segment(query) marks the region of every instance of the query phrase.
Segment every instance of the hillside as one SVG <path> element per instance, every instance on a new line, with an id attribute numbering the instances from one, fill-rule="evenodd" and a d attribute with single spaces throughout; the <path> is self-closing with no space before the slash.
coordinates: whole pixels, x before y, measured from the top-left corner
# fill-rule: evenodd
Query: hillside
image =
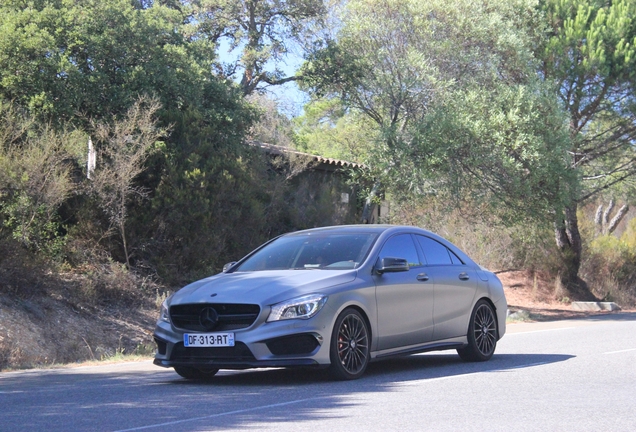
<path id="1" fill-rule="evenodd" d="M 26 368 L 47 365 L 106 359 L 123 354 L 153 354 L 152 330 L 157 316 L 158 293 L 134 286 L 119 285 L 119 289 L 106 290 L 98 295 L 94 292 L 87 293 L 79 289 L 91 284 L 86 281 L 78 281 L 71 277 L 63 278 L 52 277 L 47 281 L 38 280 L 31 290 L 9 290 L 5 284 L 0 292 L 0 370 L 8 368 Z"/>

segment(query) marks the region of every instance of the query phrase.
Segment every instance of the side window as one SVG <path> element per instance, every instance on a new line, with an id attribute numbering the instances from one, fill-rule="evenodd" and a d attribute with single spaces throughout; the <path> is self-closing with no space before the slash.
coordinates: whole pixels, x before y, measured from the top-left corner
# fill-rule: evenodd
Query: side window
<path id="1" fill-rule="evenodd" d="M 426 260 L 429 265 L 451 265 L 455 259 L 458 265 L 462 262 L 455 256 L 451 261 L 451 252 L 442 244 L 428 237 L 417 235 L 415 235 L 420 245 L 425 256 Z"/>
<path id="2" fill-rule="evenodd" d="M 462 265 L 464 264 L 454 252 L 449 249 L 448 250 L 449 254 L 451 258 L 453 265 Z"/>
<path id="3" fill-rule="evenodd" d="M 379 255 L 380 259 L 387 257 L 400 258 L 406 259 L 410 267 L 418 266 L 421 265 L 416 249 L 410 234 L 400 234 L 389 239 L 383 247 Z"/>

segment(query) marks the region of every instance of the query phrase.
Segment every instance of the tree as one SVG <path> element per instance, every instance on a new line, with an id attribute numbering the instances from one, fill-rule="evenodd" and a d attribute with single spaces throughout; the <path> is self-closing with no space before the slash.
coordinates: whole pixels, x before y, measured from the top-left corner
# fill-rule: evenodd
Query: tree
<path id="1" fill-rule="evenodd" d="M 131 213 L 131 226 L 135 231 L 135 236 L 144 240 L 137 249 L 145 251 L 139 260 L 175 283 L 181 283 L 218 270 L 228 261 L 244 254 L 262 240 L 260 226 L 263 214 L 259 212 L 262 182 L 253 179 L 260 173 L 256 168 L 252 169 L 249 147 L 245 145 L 245 139 L 256 118 L 255 109 L 245 102 L 239 89 L 210 79 L 201 95 L 203 102 L 200 107 L 168 112 L 161 120 L 173 126 L 165 147 L 152 158 L 153 167 L 147 178 L 148 184 L 154 184 L 150 205 Z"/>
<path id="2" fill-rule="evenodd" d="M 94 201 L 78 196 L 68 199 L 62 209 L 76 225 L 68 228 L 72 235 L 93 240 L 102 239 L 101 223 L 114 228 L 122 242 L 123 252 L 113 254 L 128 265 L 147 264 L 156 270 L 163 261 L 172 265 L 181 245 L 185 245 L 187 266 L 193 264 L 197 239 L 210 230 L 210 225 L 202 224 L 194 202 L 200 202 L 203 211 L 217 215 L 230 206 L 229 200 L 206 206 L 218 191 L 214 187 L 223 183 L 224 176 L 241 164 L 243 141 L 256 116 L 237 86 L 214 72 L 215 45 L 192 30 L 189 20 L 191 11 L 184 2 L 121 0 L 11 0 L 0 3 L 0 100 L 10 100 L 55 130 L 62 130 L 70 124 L 91 132 L 95 145 L 101 146 L 102 156 L 91 183 Z M 156 99 L 161 106 L 150 125 L 148 111 L 134 105 L 142 94 Z M 173 132 L 146 161 L 148 150 L 159 133 L 174 124 Z M 74 154 L 76 174 L 79 170 L 87 142 L 83 140 L 81 158 Z M 142 208 L 133 200 L 147 194 L 151 204 Z M 197 188 L 198 173 L 204 177 L 210 187 Z M 209 254 L 196 263 L 209 268 Z M 94 207 L 104 211 L 106 218 L 102 221 Z M 233 191 L 229 188 L 222 198 L 233 198 Z M 227 231 L 232 231 L 233 218 L 222 219 L 230 224 Z M 88 183 L 78 174 L 73 181 Z M 180 226 L 168 226 L 175 222 L 187 222 Z M 95 126 L 100 135 L 93 134 Z M 212 247 L 222 249 L 224 244 Z"/>
<path id="3" fill-rule="evenodd" d="M 569 169 L 581 178 L 579 190 L 573 191 L 572 200 L 558 219 L 555 227 L 556 241 L 563 254 L 566 265 L 562 277 L 565 284 L 576 284 L 581 261 L 582 245 L 577 216 L 578 206 L 600 193 L 633 177 L 636 172 L 636 152 L 633 145 L 636 135 L 636 100 L 634 96 L 636 80 L 636 2 L 629 0 L 608 1 L 602 0 L 543 0 L 540 5 L 545 14 L 549 28 L 548 38 L 538 46 L 537 55 L 541 59 L 540 71 L 547 83 L 553 86 L 570 118 L 569 128 L 571 137 Z"/>
<path id="4" fill-rule="evenodd" d="M 552 221 L 569 200 L 571 190 L 576 184 L 576 178 L 567 170 L 569 137 L 567 133 L 567 117 L 552 94 L 538 82 L 533 84 L 495 86 L 486 90 L 471 88 L 460 92 L 440 106 L 436 106 L 419 126 L 419 132 L 412 142 L 401 143 L 394 152 L 410 176 L 400 176 L 396 173 L 388 176 L 392 183 L 407 189 L 425 192 L 462 209 L 465 214 L 486 217 L 495 216 L 507 224 L 529 221 Z"/>
<path id="5" fill-rule="evenodd" d="M 304 87 L 319 95 L 338 95 L 345 104 L 366 114 L 383 129 L 402 129 L 421 120 L 431 105 L 442 99 L 446 92 L 470 82 L 488 86 L 498 81 L 515 82 L 522 78 L 518 75 L 527 72 L 527 62 L 531 61 L 530 42 L 516 27 L 520 25 L 526 28 L 537 19 L 523 2 L 497 2 L 478 4 L 462 0 L 451 2 L 434 1 L 424 2 L 414 0 L 402 2 L 383 0 L 350 1 L 342 19 L 343 24 L 336 41 L 319 42 L 301 72 L 305 79 Z"/>
<path id="6" fill-rule="evenodd" d="M 336 41 L 328 41 L 318 48 L 303 67 L 304 85 L 317 96 L 338 97 L 348 109 L 364 114 L 375 124 L 378 138 L 366 162 L 372 168 L 373 176 L 397 197 L 445 196 L 458 206 L 470 194 L 474 199 L 470 204 L 489 202 L 488 211 L 496 211 L 508 220 L 540 215 L 559 207 L 571 182 L 565 173 L 565 119 L 555 100 L 537 78 L 532 51 L 542 23 L 531 1 L 494 1 L 476 3 L 469 1 L 373 1 L 351 1 L 342 19 L 343 24 Z"/>
<path id="7" fill-rule="evenodd" d="M 109 119 L 114 115 L 123 115 L 140 95 L 146 94 L 158 96 L 164 110 L 179 109 L 199 101 L 205 80 L 209 79 L 214 56 L 214 47 L 203 39 L 190 40 L 186 37 L 183 23 L 186 19 L 185 13 L 157 2 L 145 8 L 136 0 L 11 0 L 0 3 L 0 98 L 18 104 L 43 119 L 57 125 L 71 121 L 88 126 L 90 120 Z"/>
<path id="8" fill-rule="evenodd" d="M 231 77 L 238 69 L 242 70 L 241 87 L 245 95 L 250 94 L 263 84 L 278 85 L 299 79 L 297 75 L 286 76 L 279 66 L 290 51 L 290 45 L 306 36 L 308 27 L 325 14 L 324 0 L 198 0 L 193 3 L 195 7 L 195 19 L 199 26 L 199 31 L 215 44 L 219 44 L 222 38 L 229 40 L 231 49 L 241 48 L 242 54 L 236 64 L 231 65 L 227 72 Z M 274 71 L 268 71 L 269 63 L 274 63 Z"/>

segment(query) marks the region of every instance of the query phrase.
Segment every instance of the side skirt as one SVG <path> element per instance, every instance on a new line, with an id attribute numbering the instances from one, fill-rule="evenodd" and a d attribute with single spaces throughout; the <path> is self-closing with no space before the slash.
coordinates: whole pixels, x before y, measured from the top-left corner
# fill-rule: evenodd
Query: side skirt
<path id="1" fill-rule="evenodd" d="M 381 351 L 372 356 L 372 360 L 378 360 L 392 357 L 405 356 L 424 352 L 448 350 L 462 348 L 468 344 L 464 337 L 463 340 L 459 340 L 440 342 L 426 344 L 388 350 Z"/>

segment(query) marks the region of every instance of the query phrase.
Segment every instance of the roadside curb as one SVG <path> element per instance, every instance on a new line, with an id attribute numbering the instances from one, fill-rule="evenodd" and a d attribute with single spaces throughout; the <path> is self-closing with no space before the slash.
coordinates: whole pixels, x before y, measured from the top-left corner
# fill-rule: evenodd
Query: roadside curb
<path id="1" fill-rule="evenodd" d="M 612 302 L 572 302 L 571 305 L 573 310 L 586 311 L 620 311 L 621 309 L 616 303 Z"/>
<path id="2" fill-rule="evenodd" d="M 512 320 L 520 320 L 522 321 L 530 319 L 530 312 L 526 310 L 521 310 L 513 311 L 509 309 L 507 309 L 507 311 L 506 318 Z"/>

